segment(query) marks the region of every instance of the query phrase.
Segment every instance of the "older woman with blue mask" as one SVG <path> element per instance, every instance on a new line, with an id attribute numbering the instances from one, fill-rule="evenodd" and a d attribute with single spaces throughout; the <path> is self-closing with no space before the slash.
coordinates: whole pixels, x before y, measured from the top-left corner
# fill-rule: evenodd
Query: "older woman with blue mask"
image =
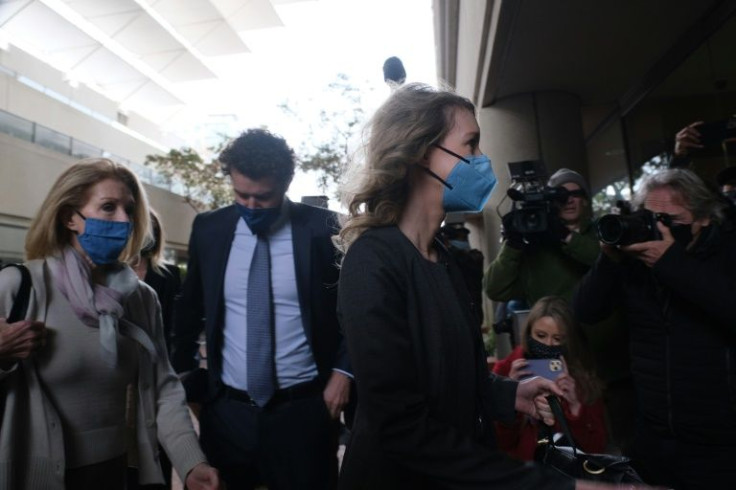
<path id="1" fill-rule="evenodd" d="M 0 382 L 6 390 L 0 430 L 0 489 L 99 489 L 124 489 L 128 465 L 138 466 L 141 483 L 163 483 L 158 461 L 158 441 L 163 445 L 188 488 L 214 489 L 220 486 L 216 470 L 209 466 L 200 450 L 184 400 L 184 392 L 167 359 L 159 305 L 154 292 L 140 281 L 126 262 L 135 256 L 149 238 L 149 213 L 146 195 L 136 176 L 125 167 L 106 159 L 89 159 L 74 164 L 59 176 L 32 222 L 26 238 L 27 267 L 32 279 L 32 294 L 25 320 L 17 324 L 32 324 L 46 331 L 45 342 L 37 342 L 31 351 L 22 356 L 7 355 L 0 358 Z M 0 317 L 6 316 L 20 287 L 20 275 L 14 268 L 0 272 Z M 0 330 L 19 327 L 0 318 Z"/>

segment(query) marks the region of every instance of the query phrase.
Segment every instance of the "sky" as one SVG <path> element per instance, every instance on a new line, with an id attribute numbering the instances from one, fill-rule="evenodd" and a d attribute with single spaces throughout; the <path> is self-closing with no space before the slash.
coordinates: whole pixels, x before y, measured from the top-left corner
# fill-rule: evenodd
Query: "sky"
<path id="1" fill-rule="evenodd" d="M 401 59 L 407 72 L 407 82 L 417 81 L 436 84 L 436 71 L 432 0 L 313 0 L 282 4 L 273 1 L 285 27 L 256 30 L 240 34 L 252 53 L 232 59 L 222 58 L 216 68 L 225 81 L 220 89 L 202 95 L 203 109 L 221 120 L 228 134 L 252 127 L 266 126 L 272 131 L 285 137 L 295 150 L 310 136 L 305 123 L 317 119 L 321 108 L 330 112 L 331 97 L 325 95 L 326 87 L 342 73 L 348 76 L 353 85 L 360 87 L 364 111 L 369 115 L 391 92 L 383 79 L 382 66 L 387 57 L 396 56 Z M 321 194 L 313 175 L 297 174 L 288 193 L 290 199 L 298 201 L 302 196 Z M 285 101 L 300 111 L 301 124 L 278 107 Z"/>

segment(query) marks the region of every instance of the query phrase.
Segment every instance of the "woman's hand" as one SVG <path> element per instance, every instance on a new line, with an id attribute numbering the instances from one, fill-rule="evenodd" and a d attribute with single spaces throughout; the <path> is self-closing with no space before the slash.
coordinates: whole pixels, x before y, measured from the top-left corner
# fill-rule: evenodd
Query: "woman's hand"
<path id="1" fill-rule="evenodd" d="M 7 323 L 5 318 L 0 318 L 0 364 L 6 366 L 27 358 L 35 351 L 44 346 L 46 341 L 47 331 L 43 322 L 24 320 L 9 324 Z"/>
<path id="2" fill-rule="evenodd" d="M 511 368 L 508 377 L 516 381 L 520 380 L 523 376 L 528 376 L 534 373 L 526 369 L 528 365 L 527 359 L 522 358 L 514 360 L 511 364 Z"/>
<path id="3" fill-rule="evenodd" d="M 218 471 L 207 463 L 203 462 L 195 466 L 188 474 L 186 478 L 185 485 L 188 490 L 216 490 L 221 489 Z"/>
<path id="4" fill-rule="evenodd" d="M 688 155 L 690 149 L 698 149 L 703 148 L 700 139 L 701 135 L 697 128 L 699 126 L 703 124 L 703 121 L 697 121 L 685 127 L 676 134 L 674 152 L 677 157 L 683 157 Z"/>
<path id="5" fill-rule="evenodd" d="M 576 381 L 566 372 L 557 378 L 555 382 L 562 392 L 563 394 L 563 399 L 567 401 L 570 412 L 573 417 L 577 417 L 579 415 L 581 408 L 581 404 L 578 398 L 576 388 Z"/>

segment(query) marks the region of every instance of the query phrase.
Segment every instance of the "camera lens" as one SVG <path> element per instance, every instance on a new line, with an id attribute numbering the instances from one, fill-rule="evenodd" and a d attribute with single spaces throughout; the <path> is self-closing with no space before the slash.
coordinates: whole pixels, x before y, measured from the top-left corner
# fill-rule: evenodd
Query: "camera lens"
<path id="1" fill-rule="evenodd" d="M 615 245 L 620 243 L 623 237 L 625 228 L 623 223 L 619 216 L 610 214 L 601 217 L 597 223 L 597 232 L 600 240 L 604 243 L 611 245 Z"/>

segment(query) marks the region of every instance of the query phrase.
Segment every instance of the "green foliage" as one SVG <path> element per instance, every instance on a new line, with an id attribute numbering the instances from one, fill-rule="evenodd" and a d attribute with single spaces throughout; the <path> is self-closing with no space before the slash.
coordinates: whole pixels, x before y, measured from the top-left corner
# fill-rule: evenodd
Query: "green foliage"
<path id="1" fill-rule="evenodd" d="M 346 74 L 338 74 L 335 81 L 329 84 L 325 94 L 319 101 L 320 107 L 330 107 L 330 109 L 319 109 L 317 117 L 311 117 L 308 110 L 304 108 L 302 103 L 287 100 L 279 105 L 282 111 L 306 127 L 304 141 L 296 151 L 298 169 L 307 172 L 316 172 L 320 189 L 325 194 L 330 187 L 337 185 L 350 156 L 350 142 L 365 120 L 365 113 L 362 107 L 361 89 L 355 86 Z"/>
<path id="2" fill-rule="evenodd" d="M 163 155 L 146 155 L 145 165 L 153 167 L 166 179 L 170 182 L 176 182 L 182 185 L 184 200 L 196 210 L 201 211 L 217 208 L 229 203 L 232 199 L 232 191 L 228 181 L 221 173 L 219 163 L 215 160 L 206 162 L 193 148 L 173 149 Z"/>

